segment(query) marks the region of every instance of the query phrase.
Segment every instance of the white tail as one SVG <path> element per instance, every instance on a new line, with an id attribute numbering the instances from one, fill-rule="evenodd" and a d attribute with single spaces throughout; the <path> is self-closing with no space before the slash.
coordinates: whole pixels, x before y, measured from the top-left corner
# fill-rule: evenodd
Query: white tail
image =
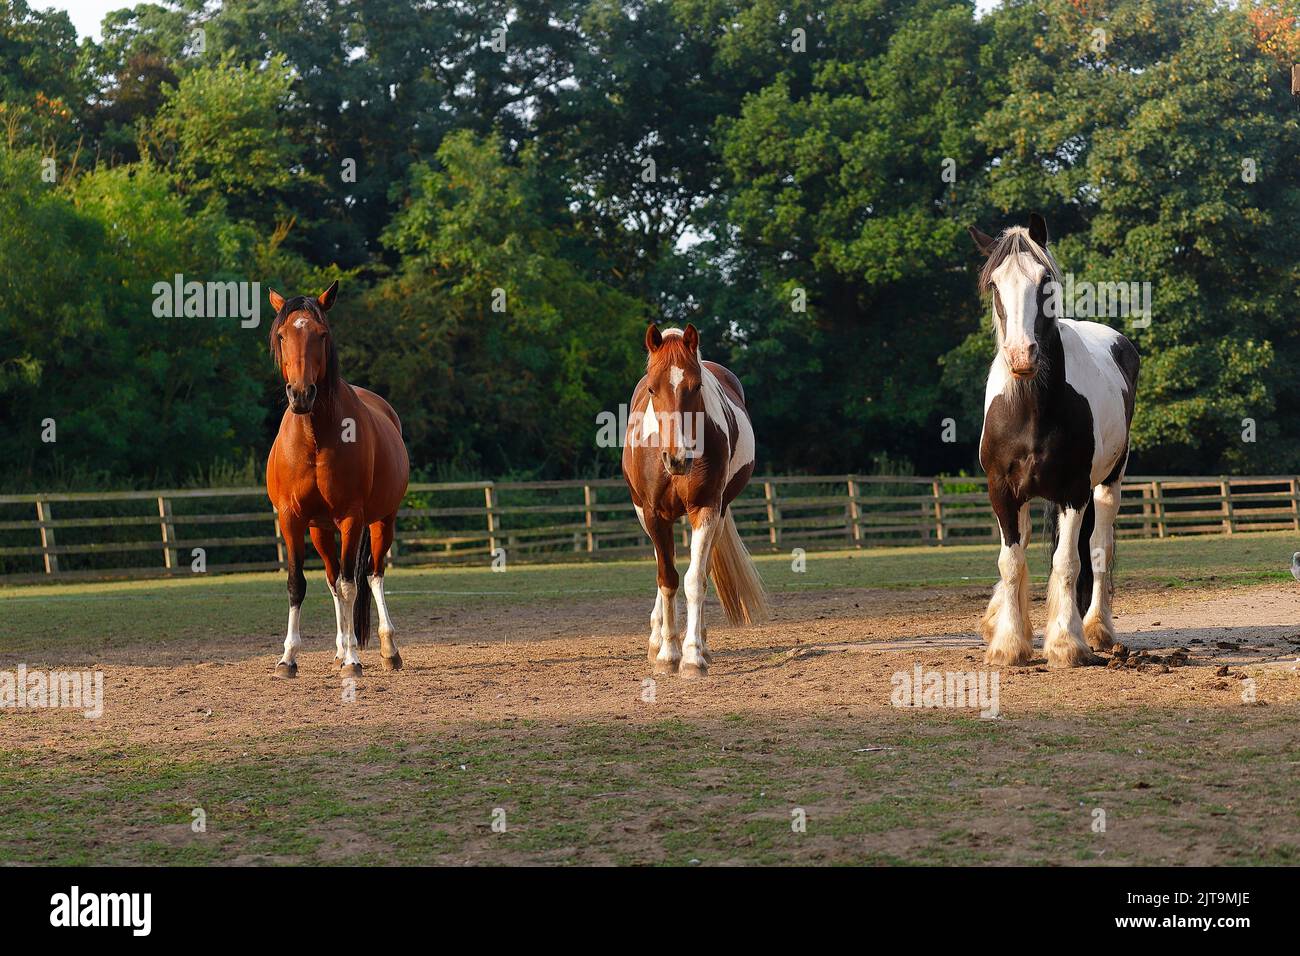
<path id="1" fill-rule="evenodd" d="M 712 550 L 710 570 L 720 602 L 731 625 L 749 625 L 761 623 L 770 618 L 770 611 L 763 585 L 751 558 L 740 537 L 730 510 L 729 509 Z"/>

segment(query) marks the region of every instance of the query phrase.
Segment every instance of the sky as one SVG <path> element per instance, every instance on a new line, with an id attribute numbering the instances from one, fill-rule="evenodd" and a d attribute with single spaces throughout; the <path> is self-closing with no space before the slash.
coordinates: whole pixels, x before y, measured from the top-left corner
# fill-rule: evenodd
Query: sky
<path id="1" fill-rule="evenodd" d="M 101 37 L 100 24 L 104 15 L 111 10 L 133 6 L 137 0 L 32 0 L 29 4 L 33 9 L 54 8 L 67 11 L 78 33 L 78 37 L 92 36 L 97 39 Z M 977 10 L 982 14 L 996 5 L 997 0 L 976 0 Z"/>

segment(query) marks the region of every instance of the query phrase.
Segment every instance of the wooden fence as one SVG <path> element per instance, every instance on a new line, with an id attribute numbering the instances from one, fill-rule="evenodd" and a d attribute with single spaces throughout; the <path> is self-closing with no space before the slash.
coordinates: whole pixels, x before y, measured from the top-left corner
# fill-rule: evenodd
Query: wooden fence
<path id="1" fill-rule="evenodd" d="M 285 551 L 274 515 L 261 487 L 177 491 L 0 495 L 0 581 L 64 580 L 178 575 L 282 568 Z M 485 564 L 503 548 L 509 562 L 547 562 L 640 556 L 651 554 L 621 479 L 540 482 L 466 482 L 411 485 L 399 521 L 392 559 L 399 564 Z M 838 476 L 756 477 L 732 508 L 743 537 L 752 551 L 996 542 L 997 536 L 982 478 Z M 1298 476 L 1126 478 L 1117 528 L 1122 537 L 1144 537 L 1300 529 Z M 681 542 L 686 545 L 688 529 L 683 521 Z"/>

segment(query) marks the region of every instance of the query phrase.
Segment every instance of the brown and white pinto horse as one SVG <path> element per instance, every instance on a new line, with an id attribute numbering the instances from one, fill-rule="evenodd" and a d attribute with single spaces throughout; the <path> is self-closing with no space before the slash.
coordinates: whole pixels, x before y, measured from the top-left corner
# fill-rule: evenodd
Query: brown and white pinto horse
<path id="1" fill-rule="evenodd" d="M 383 398 L 344 381 L 339 374 L 336 344 L 326 316 L 337 296 L 337 281 L 318 297 L 299 296 L 286 300 L 274 290 L 268 294 L 276 315 L 270 330 L 270 348 L 283 377 L 288 404 L 267 464 L 267 492 L 277 511 L 286 549 L 290 608 L 283 656 L 275 669 L 275 677 L 295 678 L 301 639 L 298 620 L 306 586 L 303 570 L 306 531 L 323 561 L 337 616 L 336 657 L 342 677 L 362 674 L 358 647 L 365 648 L 370 633 L 370 595 L 379 609 L 381 657 L 385 669 L 400 670 L 401 662 L 384 596 L 384 561 L 392 542 L 396 515 L 408 485 L 409 463 L 398 416 Z"/>
<path id="2" fill-rule="evenodd" d="M 656 547 L 658 592 L 652 614 L 648 656 L 656 674 L 677 672 L 683 679 L 706 675 L 711 658 L 702 617 L 708 579 L 712 575 L 722 607 L 733 625 L 765 621 L 769 613 L 762 583 L 738 533 L 729 506 L 751 478 L 755 459 L 754 436 L 741 383 L 727 368 L 700 358 L 698 333 L 694 326 L 662 332 L 652 323 L 646 333 L 647 372 L 634 389 L 621 464 L 639 520 Z M 685 577 L 687 620 L 684 641 L 677 627 L 676 601 L 679 579 L 675 564 L 674 524 L 684 513 L 692 525 L 690 564 Z"/>

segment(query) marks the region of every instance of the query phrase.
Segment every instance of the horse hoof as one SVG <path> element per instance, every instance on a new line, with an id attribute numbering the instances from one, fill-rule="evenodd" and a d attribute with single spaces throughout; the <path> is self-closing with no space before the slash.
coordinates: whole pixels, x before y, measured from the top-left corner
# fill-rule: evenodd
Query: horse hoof
<path id="1" fill-rule="evenodd" d="M 297 678 L 297 667 L 296 663 L 287 663 L 282 661 L 278 663 L 273 675 L 276 678 L 282 679 Z"/>
<path id="2" fill-rule="evenodd" d="M 362 666 L 358 663 L 343 665 L 340 669 L 339 676 L 342 678 L 358 678 L 362 676 Z"/>
<path id="3" fill-rule="evenodd" d="M 1114 643 L 1114 636 L 1110 629 L 1100 620 L 1084 621 L 1083 630 L 1084 641 L 1095 651 L 1109 651 Z"/>
<path id="4" fill-rule="evenodd" d="M 401 671 L 403 664 L 400 654 L 396 654 L 391 657 L 385 657 L 381 656 L 381 660 L 382 668 L 386 671 Z"/>
<path id="5" fill-rule="evenodd" d="M 653 662 L 653 673 L 656 675 L 667 675 L 676 673 L 678 669 L 679 661 L 675 660 L 667 661 L 655 658 Z"/>
<path id="6" fill-rule="evenodd" d="M 707 676 L 708 670 L 708 664 L 703 662 L 698 664 L 681 664 L 678 671 L 678 676 L 683 679 L 697 679 Z"/>
<path id="7" fill-rule="evenodd" d="M 1008 649 L 1000 648 L 995 650 L 991 647 L 986 651 L 985 660 L 986 666 L 1003 667 L 1022 666 L 1028 663 L 1032 657 L 1032 647 L 1020 649 Z"/>
<path id="8" fill-rule="evenodd" d="M 1062 647 L 1056 646 L 1046 650 L 1045 655 L 1048 666 L 1053 668 L 1066 667 L 1090 666 L 1102 662 L 1086 645 L 1072 643 Z"/>

